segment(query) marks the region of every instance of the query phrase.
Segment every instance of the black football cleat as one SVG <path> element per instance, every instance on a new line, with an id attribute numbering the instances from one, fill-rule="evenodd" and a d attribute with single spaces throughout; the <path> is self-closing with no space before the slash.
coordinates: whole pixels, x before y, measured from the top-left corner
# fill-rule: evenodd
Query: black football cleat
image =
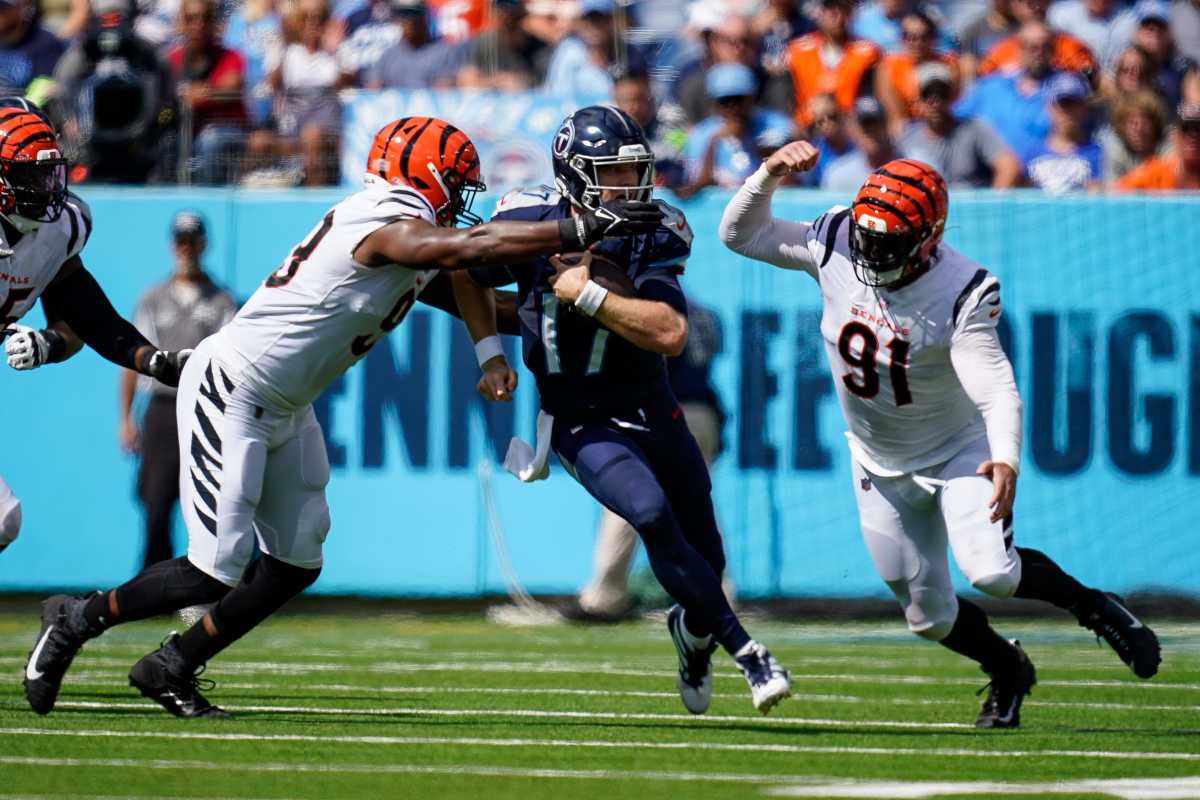
<path id="1" fill-rule="evenodd" d="M 1015 667 L 1010 670 L 988 673 L 992 680 L 980 690 L 977 695 L 988 689 L 988 695 L 984 702 L 976 721 L 976 727 L 994 729 L 1019 727 L 1020 721 L 1019 713 L 1024 697 L 1030 694 L 1032 688 L 1036 683 L 1036 669 L 1017 641 L 1012 641 L 1018 658 Z"/>
<path id="2" fill-rule="evenodd" d="M 212 704 L 200 694 L 199 689 L 210 690 L 215 684 L 211 681 L 197 677 L 204 668 L 195 669 L 186 662 L 178 648 L 179 635 L 174 633 L 163 642 L 159 649 L 145 656 L 134 665 L 129 674 L 130 685 L 138 689 L 142 695 L 156 702 L 173 715 L 184 718 L 230 718 L 230 714 Z"/>
<path id="3" fill-rule="evenodd" d="M 1161 658 L 1160 644 L 1155 633 L 1130 612 L 1123 599 L 1114 593 L 1095 591 L 1091 612 L 1080 617 L 1080 625 L 1090 630 L 1109 645 L 1138 678 L 1151 679 L 1157 673 Z"/>
<path id="4" fill-rule="evenodd" d="M 28 703 L 37 714 L 44 715 L 53 710 L 65 674 L 76 655 L 86 641 L 101 632 L 90 630 L 83 618 L 82 610 L 87 599 L 56 594 L 43 602 L 42 626 L 35 644 L 27 660 L 23 682 Z"/>

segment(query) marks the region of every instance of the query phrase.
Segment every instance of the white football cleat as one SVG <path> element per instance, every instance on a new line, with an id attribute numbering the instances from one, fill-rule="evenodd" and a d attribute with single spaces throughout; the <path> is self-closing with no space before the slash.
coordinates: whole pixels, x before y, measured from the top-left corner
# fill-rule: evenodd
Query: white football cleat
<path id="1" fill-rule="evenodd" d="M 752 693 L 752 701 L 755 708 L 765 715 L 769 713 L 774 706 L 791 695 L 790 674 L 776 660 L 763 645 L 752 640 L 735 655 L 735 661 L 746 679 Z"/>
<path id="2" fill-rule="evenodd" d="M 712 669 L 711 656 L 717 646 L 710 634 L 708 644 L 701 647 L 694 646 L 695 638 L 688 633 L 683 623 L 684 610 L 678 605 L 674 605 L 668 613 L 667 622 L 668 628 L 679 658 L 679 669 L 677 677 L 677 685 L 682 702 L 689 712 L 696 714 L 703 714 L 709 709 L 712 693 Z"/>

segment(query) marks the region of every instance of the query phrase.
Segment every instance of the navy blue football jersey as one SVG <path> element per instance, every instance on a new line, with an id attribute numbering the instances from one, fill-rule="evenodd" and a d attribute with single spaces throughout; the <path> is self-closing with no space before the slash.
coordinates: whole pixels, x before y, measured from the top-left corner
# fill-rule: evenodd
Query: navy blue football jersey
<path id="1" fill-rule="evenodd" d="M 556 272 L 545 255 L 521 263 L 472 269 L 471 274 L 480 284 L 496 287 L 517 283 L 524 362 L 536 378 L 543 409 L 556 416 L 589 415 L 613 412 L 638 407 L 650 393 L 670 393 L 663 356 L 640 348 L 557 300 L 549 282 Z M 664 302 L 686 315 L 688 307 L 677 278 L 690 255 L 692 232 L 681 211 L 657 200 L 664 212 L 664 221 L 655 232 L 635 237 L 605 239 L 591 249 L 625 268 L 640 298 Z M 564 218 L 570 214 L 569 201 L 552 188 L 512 191 L 500 201 L 492 220 L 539 221 Z"/>

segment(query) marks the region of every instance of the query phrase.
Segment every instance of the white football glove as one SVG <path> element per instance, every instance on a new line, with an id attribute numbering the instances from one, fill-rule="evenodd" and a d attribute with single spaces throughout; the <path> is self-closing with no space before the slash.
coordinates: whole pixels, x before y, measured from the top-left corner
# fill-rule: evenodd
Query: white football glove
<path id="1" fill-rule="evenodd" d="M 17 370 L 32 370 L 48 362 L 51 346 L 41 331 L 24 325 L 12 324 L 4 331 L 9 334 L 5 344 L 5 349 L 8 365 Z"/>

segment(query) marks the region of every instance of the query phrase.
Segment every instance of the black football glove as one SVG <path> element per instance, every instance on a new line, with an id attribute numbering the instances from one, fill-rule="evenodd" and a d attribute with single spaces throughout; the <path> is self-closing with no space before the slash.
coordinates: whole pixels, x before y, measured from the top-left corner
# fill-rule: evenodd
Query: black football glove
<path id="1" fill-rule="evenodd" d="M 560 220 L 560 229 L 565 251 L 582 251 L 607 236 L 623 237 L 653 232 L 663 219 L 663 212 L 656 203 L 651 202 L 616 199 L 603 204 L 598 208 L 573 217 Z"/>
<path id="2" fill-rule="evenodd" d="M 162 350 L 154 351 L 150 356 L 145 366 L 144 373 L 164 384 L 171 387 L 177 387 L 183 369 L 193 349 L 184 349 L 179 351 L 166 351 Z"/>

